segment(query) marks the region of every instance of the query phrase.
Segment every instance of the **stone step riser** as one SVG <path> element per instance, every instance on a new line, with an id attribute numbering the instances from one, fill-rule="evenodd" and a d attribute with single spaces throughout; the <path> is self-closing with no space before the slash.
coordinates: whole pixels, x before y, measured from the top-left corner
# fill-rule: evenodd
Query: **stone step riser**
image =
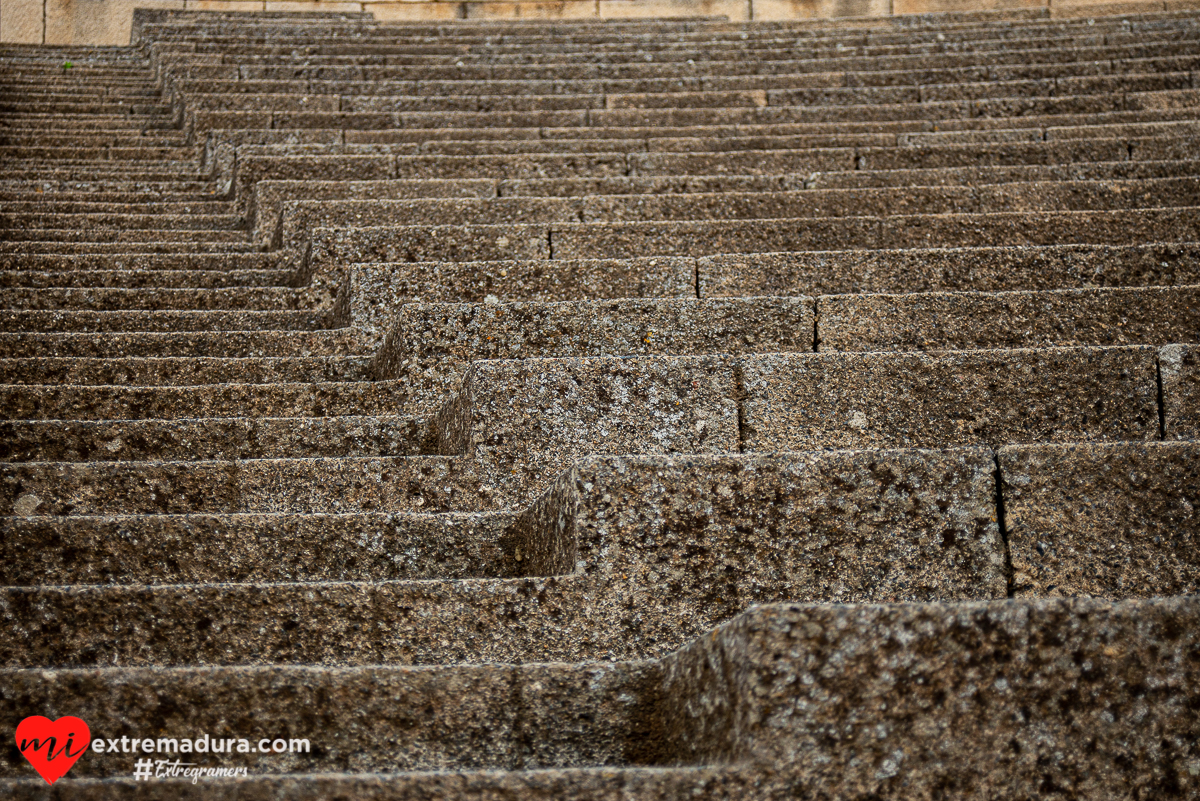
<path id="1" fill-rule="evenodd" d="M 43 621 L 78 614 L 81 641 L 32 645 L 47 656 L 41 665 L 124 664 L 237 663 L 239 654 L 214 651 L 238 597 L 253 592 L 264 608 L 240 630 L 254 642 L 236 644 L 256 664 L 269 652 L 286 653 L 285 660 L 355 663 L 443 664 L 464 658 L 482 661 L 581 659 L 603 652 L 606 658 L 657 657 L 750 605 L 785 596 L 795 600 L 871 601 L 881 595 L 909 600 L 1004 597 L 1007 591 L 1005 548 L 997 526 L 996 456 L 988 450 L 868 451 L 729 458 L 606 458 L 582 462 L 495 540 L 507 569 L 542 571 L 577 565 L 574 576 L 428 584 L 423 588 L 407 583 L 126 587 L 30 588 L 6 591 L 14 623 L 7 636 L 29 640 L 18 616 L 37 613 Z M 1177 513 L 1191 497 L 1167 474 L 1154 479 L 1170 503 L 1128 505 L 1117 484 L 1097 499 L 1097 511 L 1145 529 L 1131 563 L 1138 578 L 1118 587 L 1117 597 L 1156 595 L 1155 569 L 1173 563 L 1189 588 L 1198 578 L 1196 562 L 1167 542 Z M 1060 514 L 1046 488 L 1061 471 L 1095 479 L 1107 451 L 1137 469 L 1195 470 L 1195 445 L 1094 446 L 1042 470 L 1017 506 L 1040 524 L 1052 526 Z M 103 654 L 96 652 L 97 636 L 84 625 L 100 608 L 130 610 L 151 597 L 162 617 L 121 616 L 122 623 L 148 633 L 168 627 L 202 634 L 152 640 L 164 644 L 152 653 L 134 643 L 106 645 Z M 540 643 L 517 631 L 508 643 L 448 630 L 466 615 L 494 618 L 506 604 L 515 606 L 536 628 L 561 632 Z M 1057 554 L 1098 536 L 1090 521 L 1056 536 L 1047 564 L 1065 564 Z M 641 633 L 620 647 L 604 633 L 604 624 L 628 629 L 633 621 L 615 622 L 637 606 Z M 339 614 L 341 630 L 360 634 L 336 641 L 311 636 L 348 602 L 356 612 Z M 686 634 L 660 640 L 663 623 L 677 618 Z M 1122 572 L 1110 566 L 1093 578 L 1119 582 Z M 663 561 L 663 548 L 688 554 L 686 562 Z M 258 624 L 290 603 L 295 606 L 264 628 Z M 891 488 L 899 482 L 914 489 L 900 496 Z M 854 542 L 854 555 L 844 554 L 838 544 Z M 168 534 L 183 519 L 163 519 Z M 894 564 L 892 572 L 880 573 L 872 564 Z M 1025 484 L 1026 465 L 1011 475 Z M 668 597 L 655 590 L 665 584 L 673 589 Z M 27 520 L 24 530 L 35 536 L 38 530 Z M 718 594 L 713 592 L 713 577 L 721 576 Z M 794 543 L 781 551 L 780 538 Z"/>
<path id="2" fill-rule="evenodd" d="M 321 383 L 362 380 L 367 372 L 365 360 L 353 358 L 246 358 L 226 359 L 207 357 L 155 358 L 49 358 L 0 359 L 0 369 L 7 385 L 109 386 L 175 386 L 294 383 Z"/>
<path id="3" fill-rule="evenodd" d="M 32 311 L 37 310 L 99 311 L 142 310 L 178 310 L 183 311 L 224 310 L 267 311 L 276 310 L 297 310 L 304 305 L 295 290 L 279 288 L 173 289 L 156 287 L 138 288 L 108 288 L 95 286 L 81 289 L 58 288 L 50 289 L 0 289 L 0 307 L 6 309 Z M 153 278 L 161 278 L 167 276 L 157 275 Z"/>
<path id="4" fill-rule="evenodd" d="M 289 271 L 275 270 L 182 271 L 168 270 L 149 272 L 114 270 L 95 270 L 84 272 L 59 272 L 24 270 L 0 271 L 0 291 L 6 292 L 4 297 L 12 297 L 8 293 L 18 289 L 28 291 L 91 289 L 147 290 L 170 289 L 205 290 L 230 290 L 243 287 L 270 289 L 290 286 L 291 276 Z M 60 291 L 57 295 L 65 298 L 68 293 Z"/>
<path id="5" fill-rule="evenodd" d="M 880 250 L 931 247 L 1055 246 L 1064 244 L 1123 245 L 1132 240 L 1146 242 L 1200 242 L 1193 208 L 1157 210 L 1024 214 L 941 215 L 714 222 L 653 222 L 609 224 L 422 226 L 333 229 L 315 229 L 300 281 L 314 284 L 314 291 L 334 293 L 346 282 L 346 264 L 371 262 L 546 260 L 548 269 L 557 260 L 626 258 L 631 251 L 663 257 L 699 257 L 719 254 L 851 250 Z"/>
<path id="6" fill-rule="evenodd" d="M 131 357 L 204 357 L 219 358 L 342 356 L 359 352 L 356 333 L 346 329 L 319 331 L 250 331 L 224 330 L 213 332 L 160 333 L 138 332 L 129 333 L 109 332 L 101 339 L 90 333 L 0 333 L 0 358 L 71 357 L 104 358 L 115 352 Z"/>
<path id="7" fill-rule="evenodd" d="M 22 312 L 0 312 L 0 333 L 110 333 L 218 332 L 225 330 L 256 331 L 272 331 L 276 330 L 307 331 L 327 327 L 328 315 L 320 311 L 245 311 L 173 312 L 131 311 L 106 312 L 38 311 Z"/>
<path id="8" fill-rule="evenodd" d="M 519 566 L 503 540 L 515 517 L 507 513 L 483 514 L 213 515 L 10 519 L 8 544 L 0 586 L 32 586 L 42 584 L 199 584 L 211 582 L 376 581 L 486 578 L 519 574 Z M 78 548 L 75 560 L 45 546 L 70 536 Z"/>
<path id="9" fill-rule="evenodd" d="M 0 462 L 174 461 L 232 461 L 250 459 L 314 458 L 348 458 L 428 455 L 433 449 L 427 426 L 420 420 L 395 417 L 338 417 L 334 418 L 278 419 L 215 418 L 206 420 L 69 422 L 65 421 L 25 421 L 0 424 L 5 443 L 0 449 Z"/>

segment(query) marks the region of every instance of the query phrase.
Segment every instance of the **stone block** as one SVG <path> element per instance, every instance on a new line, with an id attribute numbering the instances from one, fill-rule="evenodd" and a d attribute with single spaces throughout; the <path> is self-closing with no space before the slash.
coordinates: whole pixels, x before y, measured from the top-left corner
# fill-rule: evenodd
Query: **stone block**
<path id="1" fill-rule="evenodd" d="M 43 0 L 6 0 L 0 7 L 0 42 L 8 43 L 39 44 L 43 42 L 44 29 Z"/>
<path id="2" fill-rule="evenodd" d="M 745 357 L 742 362 L 742 384 L 745 394 L 742 427 L 744 449 L 753 451 L 886 447 L 942 447 L 983 444 L 995 447 L 1015 443 L 1151 439 L 1157 436 L 1157 391 L 1151 347 L 968 351 L 922 354 L 819 354 Z"/>
<path id="3" fill-rule="evenodd" d="M 1161 389 L 1163 434 L 1166 439 L 1200 439 L 1200 351 L 1195 346 L 1172 344 L 1159 350 L 1158 361 Z"/>
<path id="4" fill-rule="evenodd" d="M 663 687 L 673 713 L 664 724 L 665 750 L 681 762 L 747 763 L 787 767 L 793 798 L 798 789 L 816 796 L 899 798 L 931 797 L 951 786 L 960 797 L 975 799 L 1039 795 L 1046 786 L 1071 786 L 1080 797 L 1117 798 L 1151 785 L 1193 794 L 1197 780 L 1187 766 L 1197 764 L 1189 746 L 1200 734 L 1193 708 L 1200 703 L 1200 672 L 1190 654 L 1200 647 L 1200 600 L 1189 597 L 1143 602 L 1109 603 L 1086 599 L 881 606 L 766 606 L 751 611 L 664 661 Z"/>
<path id="5" fill-rule="evenodd" d="M 607 19 L 641 19 L 683 17 L 726 17 L 732 21 L 750 20 L 750 0 L 598 0 L 598 16 Z"/>
<path id="6" fill-rule="evenodd" d="M 405 0 L 401 2 L 363 2 L 363 9 L 374 16 L 381 23 L 396 22 L 411 22 L 461 19 L 465 17 L 464 4 L 435 0 L 431 2 L 411 2 Z"/>
<path id="7" fill-rule="evenodd" d="M 467 19 L 571 19 L 592 18 L 598 16 L 598 0 L 535 0 L 528 2 L 519 0 L 515 2 L 464 2 Z"/>
<path id="8" fill-rule="evenodd" d="M 1200 524 L 1194 507 L 1200 506 L 1200 451 L 1194 443 L 1145 443 L 1040 445 L 1005 448 L 999 452 L 1006 525 L 1012 562 L 1014 591 L 1019 597 L 1088 596 L 1119 598 L 1191 595 L 1200 592 Z"/>
<path id="9" fill-rule="evenodd" d="M 1200 289 L 1192 287 L 1173 288 L 1107 289 L 999 293 L 919 293 L 888 295 L 844 295 L 819 297 L 818 339 L 822 351 L 866 351 L 1056 347 L 1092 345 L 1157 345 L 1195 340 L 1200 329 Z"/>

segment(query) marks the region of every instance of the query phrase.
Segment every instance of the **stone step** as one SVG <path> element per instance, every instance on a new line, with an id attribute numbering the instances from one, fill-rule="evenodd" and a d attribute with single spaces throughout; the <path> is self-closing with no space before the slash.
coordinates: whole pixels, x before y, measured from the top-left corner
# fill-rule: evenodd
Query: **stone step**
<path id="1" fill-rule="evenodd" d="M 327 327 L 327 313 L 319 311 L 125 311 L 0 311 L 0 333 L 29 333 L 184 332 L 214 332 L 226 330 L 263 331 L 274 330 L 309 330 Z"/>
<path id="2" fill-rule="evenodd" d="M 816 334 L 819 351 L 959 350 L 998 348 L 1028 348 L 1097 345 L 1159 345 L 1194 342 L 1200 333 L 1200 286 L 1171 288 L 1127 288 L 991 293 L 979 292 L 820 296 L 816 299 Z"/>
<path id="3" fill-rule="evenodd" d="M 280 266 L 276 255 L 263 253 L 209 252 L 148 253 L 135 251 L 123 252 L 73 254 L 51 254 L 30 252 L 27 248 L 24 252 L 0 252 L 0 269 L 7 271 L 36 271 L 80 274 L 108 272 L 144 272 L 152 279 L 155 274 L 180 271 L 213 273 L 215 275 L 230 274 L 240 271 L 276 271 Z"/>
<path id="4" fill-rule="evenodd" d="M 17 200 L 0 196 L 5 216 L 28 215 L 110 215 L 127 219 L 135 215 L 144 215 L 156 217 L 198 217 L 202 219 L 223 216 L 233 217 L 237 212 L 236 205 L 232 201 L 217 200 L 210 197 L 191 201 L 163 201 L 146 197 L 140 202 L 113 202 L 85 197 L 66 199 L 61 198 L 58 193 L 44 193 L 34 199 Z"/>
<path id="5" fill-rule="evenodd" d="M 209 418 L 223 415 L 243 417 L 333 417 L 350 415 L 383 416 L 397 412 L 406 395 L 405 389 L 396 382 L 352 382 L 339 381 L 325 383 L 204 385 L 188 387 L 104 387 L 29 387 L 5 385 L 0 390 L 6 401 L 5 412 L 9 420 L 80 420 Z"/>
<path id="6" fill-rule="evenodd" d="M 361 380 L 365 377 L 366 359 L 354 357 L 254 357 L 229 358 L 209 357 L 126 357 L 112 354 L 109 358 L 45 357 L 0 360 L 6 385 L 50 385 L 75 386 L 129 385 L 134 387 L 292 383 L 318 383 Z"/>
<path id="7" fill-rule="evenodd" d="M 51 233 L 55 230 L 75 229 L 76 233 L 83 232 L 90 237 L 112 230 L 186 231 L 195 236 L 201 231 L 215 240 L 230 236 L 234 230 L 244 228 L 244 221 L 237 214 L 180 214 L 156 213 L 145 209 L 140 213 L 64 213 L 42 212 L 0 212 L 0 236 L 10 240 L 20 231 Z"/>
<path id="8" fill-rule="evenodd" d="M 133 243 L 205 243 L 209 245 L 236 245 L 247 244 L 248 233 L 243 230 L 210 230 L 199 228 L 160 229 L 114 228 L 90 228 L 83 232 L 78 229 L 66 228 L 14 228 L 0 229 L 0 244 L 10 245 L 27 243 L 110 244 Z"/>
<path id="9" fill-rule="evenodd" d="M 293 310 L 303 309 L 305 305 L 295 289 L 280 287 L 237 287 L 212 289 L 147 287 L 143 288 L 114 288 L 93 286 L 84 288 L 0 289 L 0 308 L 25 311 L 44 310 L 61 310 L 74 312 L 138 310 L 161 311 L 243 310 L 249 311 Z M 162 273 L 154 273 L 149 277 L 158 278 Z"/>
<path id="10" fill-rule="evenodd" d="M 455 456 L 376 456 L 368 457 L 261 458 L 242 460 L 0 463 L 4 491 L 0 504 L 12 515 L 30 508 L 38 515 L 265 513 L 310 514 L 314 513 L 483 511 L 491 509 L 474 466 Z M 275 385 L 274 394 L 278 399 L 289 385 Z M 369 403 L 351 413 L 372 414 Z"/>
<path id="11" fill-rule="evenodd" d="M 304 418 L 229 418 L 117 421 L 25 421 L 0 423 L 6 443 L 0 451 L 0 462 L 177 461 L 233 461 L 251 459 L 329 458 L 425 455 L 431 452 L 426 425 L 422 420 L 403 417 L 344 416 Z"/>
<path id="12" fill-rule="evenodd" d="M 22 263 L 31 258 L 47 257 L 92 256 L 114 255 L 124 259 L 137 255 L 152 256 L 159 255 L 208 256 L 216 269 L 222 269 L 226 258 L 231 256 L 252 255 L 261 250 L 260 246 L 247 242 L 167 241 L 155 240 L 143 241 L 92 242 L 42 241 L 10 242 L 0 241 L 0 264 Z"/>
<path id="13" fill-rule="evenodd" d="M 1200 283 L 1200 252 L 1194 242 L 1123 245 L 1068 245 L 948 248 L 917 248 L 870 251 L 786 252 L 712 256 L 696 259 L 698 294 L 702 297 L 776 296 L 871 293 L 902 294 L 906 293 L 973 290 L 982 292 L 1166 286 L 1185 286 Z"/>
<path id="14" fill-rule="evenodd" d="M 517 259 L 590 259 L 623 258 L 631 252 L 659 256 L 706 256 L 721 253 L 764 253 L 853 249 L 872 250 L 935 247 L 1039 246 L 1068 244 L 1123 245 L 1131 240 L 1145 242 L 1190 242 L 1200 240 L 1195 208 L 1100 211 L 978 214 L 900 215 L 879 218 L 865 217 L 689 222 L 644 222 L 531 225 L 413 226 L 313 230 L 308 275 L 322 274 L 339 286 L 335 268 L 349 263 L 384 261 L 461 261 Z"/>
<path id="15" fill-rule="evenodd" d="M 57 289 L 99 288 L 129 290 L 148 289 L 229 290 L 242 287 L 273 288 L 289 286 L 292 272 L 287 270 L 173 270 L 144 271 L 119 270 L 59 271 L 15 270 L 0 270 L 0 293 L 9 293 L 17 289 L 43 291 Z M 60 292 L 59 296 L 66 297 L 67 292 Z M 5 294 L 0 297 L 11 297 Z"/>
<path id="16" fill-rule="evenodd" d="M 121 747 L 151 731 L 169 738 L 220 737 L 223 750 L 243 739 L 247 752 L 275 738 L 310 740 L 308 753 L 185 757 L 211 766 L 251 765 L 255 775 L 238 783 L 246 792 L 262 796 L 300 787 L 304 798 L 338 794 L 356 797 L 633 797 L 781 797 L 790 792 L 850 792 L 854 786 L 898 786 L 899 763 L 912 790 L 925 793 L 967 770 L 986 786 L 1002 784 L 1030 794 L 1043 783 L 1075 781 L 1083 793 L 1124 792 L 1143 784 L 1161 745 L 1157 731 L 1188 731 L 1196 684 L 1185 655 L 1194 644 L 1195 600 L 1181 598 L 1122 602 L 1076 599 L 873 605 L 769 605 L 749 611 L 678 651 L 651 661 L 580 664 L 473 665 L 438 668 L 200 668 L 167 670 L 121 667 L 93 670 L 8 670 L 3 675 L 8 705 L 34 704 L 54 715 L 81 714 L 110 736 L 118 752 L 81 761 L 81 773 L 114 778 L 79 782 L 84 799 L 110 798 L 146 787 L 130 778 Z M 818 736 L 851 714 L 870 734 L 855 736 L 855 758 Z M 966 684 L 1003 687 L 996 698 L 945 702 Z M 1147 705 L 1122 675 L 1159 688 L 1167 702 Z M 1077 720 L 1116 719 L 1097 736 L 1081 733 Z M 1036 740 L 1011 719 L 1034 714 L 1043 722 Z M 903 761 L 881 732 L 903 731 L 907 747 Z M 35 798 L 31 781 L 5 781 L 20 799 Z M 185 779 L 158 780 L 166 793 L 187 793 Z M 11 753 L 3 773 L 24 776 L 27 768 Z M 1081 698 L 1068 710 L 1048 699 L 1074 692 Z M 311 711 L 307 727 L 295 723 L 297 700 Z M 1015 743 L 1031 759 L 996 758 Z M 811 751 L 816 766 L 798 765 L 793 754 Z M 732 730 L 733 710 L 744 710 L 750 721 Z M 362 714 L 379 722 L 368 729 L 351 725 Z M 715 668 L 739 665 L 736 682 Z M 785 701 L 764 701 L 794 684 Z M 1140 709 L 1144 726 L 1123 724 Z M 737 753 L 740 763 L 726 764 L 720 755 Z M 961 736 L 948 742 L 940 733 L 950 729 Z M 714 767 L 624 767 L 710 764 Z M 1013 672 L 1008 659 L 1029 667 Z M 163 719 L 164 701 L 175 711 Z M 995 714 L 1004 724 L 983 723 Z"/>
<path id="17" fill-rule="evenodd" d="M 16 616 L 36 609 L 44 622 L 60 618 L 71 598 L 106 598 L 109 610 L 128 609 L 137 616 L 120 619 L 148 635 L 141 645 L 124 638 L 104 646 L 94 634 L 26 651 L 25 665 L 106 664 L 116 657 L 124 664 L 214 664 L 245 657 L 256 663 L 268 662 L 282 631 L 278 621 L 261 631 L 259 621 L 288 600 L 298 605 L 279 619 L 306 621 L 291 629 L 292 652 L 281 661 L 398 662 L 441 665 L 447 662 L 627 658 L 664 654 L 749 605 L 778 598 L 853 601 L 993 598 L 1006 596 L 1003 547 L 995 515 L 995 460 L 990 451 L 978 449 L 935 452 L 907 451 L 708 457 L 611 457 L 584 462 L 495 539 L 505 571 L 524 578 L 457 580 L 231 585 L 90 586 L 68 591 L 45 586 L 6 590 L 9 638 L 27 638 Z M 161 620 L 187 631 L 201 615 L 212 619 L 209 632 L 177 643 L 150 634 L 158 626 L 133 609 L 135 596 L 154 596 Z M 221 635 L 236 595 L 255 591 L 263 603 L 240 628 L 248 642 L 230 642 Z M 360 612 L 338 611 L 337 631 L 363 623 L 359 638 L 312 637 L 338 605 L 349 602 Z M 572 575 L 536 579 L 544 571 L 559 572 L 575 550 Z M 910 481 L 912 497 L 901 497 L 888 488 L 898 481 Z M 710 511 L 689 527 L 676 525 L 702 507 Z M 496 616 L 511 611 L 521 626 L 504 625 Z M 242 465 L 244 483 L 260 462 Z M 466 614 L 487 625 L 463 628 Z M 177 618 L 166 615 L 179 604 L 190 608 Z M 26 518 L 26 530 L 37 531 L 35 518 Z M 854 557 L 842 550 L 857 541 Z M 679 558 L 665 560 L 664 548 Z"/>
<path id="18" fill-rule="evenodd" d="M 520 567 L 503 541 L 516 516 L 508 513 L 466 514 L 412 514 L 216 515 L 162 515 L 123 517 L 9 518 L 0 586 L 123 584 L 133 582 L 151 585 L 221 582 L 374 581 L 487 578 L 514 574 Z M 65 552 L 46 547 L 66 536 L 76 543 L 78 558 L 67 560 Z"/>
<path id="19" fill-rule="evenodd" d="M 307 331 L 285 330 L 244 331 L 224 329 L 210 332 L 107 332 L 101 338 L 92 333 L 0 333 L 0 358 L 78 357 L 85 358 L 102 358 L 118 352 L 126 357 L 164 358 L 201 357 L 219 358 L 342 356 L 359 352 L 356 333 L 348 329 L 338 329 Z"/>
<path id="20" fill-rule="evenodd" d="M 1133 586 L 1152 587 L 1154 595 L 1193 595 L 1200 584 L 1200 567 L 1190 556 L 1196 552 L 1193 508 L 1196 503 L 1197 450 L 1194 441 L 1132 444 L 1042 445 L 1005 448 L 999 451 L 1006 525 L 1013 570 L 1013 590 L 1017 597 L 1085 595 L 1120 598 Z"/>
<path id="21" fill-rule="evenodd" d="M 147 166 L 161 166 L 165 164 L 184 166 L 190 163 L 197 155 L 196 148 L 189 146 L 147 146 L 135 141 L 105 147 L 85 146 L 78 143 L 68 143 L 52 147 L 43 143 L 35 145 L 10 145 L 0 146 L 0 155 L 19 169 L 43 161 L 51 162 L 57 165 L 70 164 L 119 164 L 129 168 L 144 162 Z"/>

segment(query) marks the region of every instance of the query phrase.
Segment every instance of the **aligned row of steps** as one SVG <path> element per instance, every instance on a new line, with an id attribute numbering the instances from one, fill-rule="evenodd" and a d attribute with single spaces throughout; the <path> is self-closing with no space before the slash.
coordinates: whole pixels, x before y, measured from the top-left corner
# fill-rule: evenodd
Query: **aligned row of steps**
<path id="1" fill-rule="evenodd" d="M 1054 22 L 1018 12 L 818 23 L 639 22 L 384 25 L 358 16 L 141 13 L 131 49 L 0 48 L 0 394 L 0 705 L 9 717 L 79 715 L 97 738 L 244 738 L 249 752 L 187 756 L 204 766 L 248 766 L 248 778 L 192 786 L 186 778 L 134 781 L 135 753 L 88 753 L 62 782 L 72 797 L 649 798 L 1194 797 L 1200 790 L 1196 504 L 1200 502 L 1200 214 L 1195 136 L 1200 127 L 1200 15 L 1186 12 Z M 0 788 L 11 798 L 47 797 L 12 744 L 0 762 Z M 311 741 L 307 752 L 256 753 L 261 738 Z"/>

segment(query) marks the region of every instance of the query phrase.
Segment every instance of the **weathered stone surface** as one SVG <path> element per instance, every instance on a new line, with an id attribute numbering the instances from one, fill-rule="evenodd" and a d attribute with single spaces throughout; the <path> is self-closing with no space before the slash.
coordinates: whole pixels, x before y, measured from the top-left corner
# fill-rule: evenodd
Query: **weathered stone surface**
<path id="1" fill-rule="evenodd" d="M 458 387 L 469 362 L 480 360 L 624 356 L 732 354 L 747 351 L 811 351 L 813 326 L 812 301 L 806 298 L 769 299 L 580 301 L 553 303 L 536 302 L 465 304 L 404 304 L 395 315 L 393 329 L 371 365 L 376 377 L 402 380 L 414 394 L 430 404 Z"/>
<path id="2" fill-rule="evenodd" d="M 683 619 L 699 615 L 720 619 L 752 604 L 786 599 L 849 602 L 868 599 L 914 600 L 1001 597 L 1005 596 L 1004 557 L 995 515 L 992 455 L 986 450 L 892 451 L 778 454 L 769 456 L 596 458 L 580 462 L 517 520 L 515 546 L 528 570 L 547 573 L 576 571 L 610 581 L 626 579 L 645 596 L 637 608 Z"/>
<path id="3" fill-rule="evenodd" d="M 324 581 L 472 578 L 516 574 L 520 567 L 500 545 L 512 515 L 325 514 L 301 515 L 177 515 L 10 519 L 6 524 L 0 586 L 32 586 L 38 584 L 162 584 L 217 582 Z"/>
<path id="4" fill-rule="evenodd" d="M 1184 345 L 1169 345 L 1159 350 L 1158 363 L 1160 372 L 1162 425 L 1164 436 L 1171 439 L 1200 439 L 1200 372 L 1197 368 L 1199 361 L 1196 347 Z"/>
<path id="5" fill-rule="evenodd" d="M 711 256 L 697 259 L 701 297 L 753 295 L 810 295 L 864 293 L 898 293 L 973 290 L 978 291 L 1045 290 L 1097 287 L 1180 286 L 1200 283 L 1200 251 L 1188 243 L 1111 246 L 1090 245 L 1004 248 L 993 247 L 799 253 L 765 253 Z"/>
<path id="6" fill-rule="evenodd" d="M 90 754 L 53 788 L 34 777 L 12 741 L 0 762 L 0 796 L 26 798 L 621 798 L 798 799 L 1189 798 L 1197 794 L 1193 485 L 1197 247 L 1196 13 L 1172 8 L 963 9 L 935 0 L 937 14 L 890 20 L 880 0 L 763 1 L 711 7 L 743 22 L 695 18 L 546 24 L 545 16 L 585 12 L 584 3 L 373 3 L 379 14 L 311 15 L 325 0 L 272 0 L 258 13 L 140 12 L 133 48 L 23 47 L 0 49 L 0 503 L 0 701 L 14 714 L 83 714 L 95 732 L 313 736 L 310 755 L 242 760 L 256 775 L 221 783 L 133 782 L 131 757 Z M 47 40 L 63 40 L 60 0 L 49 1 Z M 762 22 L 803 13 L 856 19 Z"/>
<path id="7" fill-rule="evenodd" d="M 1070 787 L 1082 796 L 1116 798 L 1149 786 L 1164 794 L 1191 793 L 1196 779 L 1190 775 L 1197 724 L 1190 708 L 1196 701 L 1196 667 L 1188 655 L 1196 646 L 1197 601 L 1192 597 L 1152 602 L 1112 604 L 1083 599 L 941 605 L 776 607 L 757 608 L 665 661 L 667 691 L 682 699 L 665 730 L 672 739 L 672 751 L 690 753 L 692 760 L 722 761 L 744 759 L 787 766 L 796 783 L 822 797 L 932 798 L 949 787 L 964 797 L 979 798 L 1011 793 L 1035 795 L 1049 783 Z M 1135 729 L 1116 723 L 1132 717 L 1142 721 Z"/>
<path id="8" fill-rule="evenodd" d="M 1034 597 L 1087 595 L 1116 598 L 1196 594 L 1200 589 L 1200 563 L 1197 559 L 1197 523 L 1194 507 L 1200 503 L 1200 454 L 1193 443 L 1125 443 L 1058 446 L 1041 445 L 1006 448 L 999 452 L 1007 531 L 1013 570 L 1013 589 L 1019 596 Z"/>
<path id="9" fill-rule="evenodd" d="M 938 447 L 985 444 L 995 447 L 1014 443 L 1088 441 L 1115 439 L 1145 440 L 1157 437 L 1157 390 L 1150 348 L 1069 349 L 969 351 L 928 354 L 821 354 L 746 357 L 741 368 L 745 396 L 741 439 L 746 450 L 799 450 L 836 447 Z"/>
<path id="10" fill-rule="evenodd" d="M 1200 289 L 1192 287 L 1176 288 L 1077 290 L 1000 293 L 949 293 L 821 296 L 817 301 L 819 318 L 817 333 L 820 350 L 862 351 L 1054 347 L 1090 345 L 1152 345 L 1193 341 L 1200 333 Z"/>

